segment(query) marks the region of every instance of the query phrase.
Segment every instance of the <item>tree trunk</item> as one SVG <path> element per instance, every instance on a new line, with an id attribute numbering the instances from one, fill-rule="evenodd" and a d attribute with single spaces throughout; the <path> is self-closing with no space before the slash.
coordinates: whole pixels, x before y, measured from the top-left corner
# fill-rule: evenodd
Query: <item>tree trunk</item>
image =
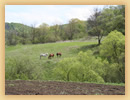
<path id="1" fill-rule="evenodd" d="M 101 43 L 101 39 L 98 39 L 98 45 L 102 44 Z"/>

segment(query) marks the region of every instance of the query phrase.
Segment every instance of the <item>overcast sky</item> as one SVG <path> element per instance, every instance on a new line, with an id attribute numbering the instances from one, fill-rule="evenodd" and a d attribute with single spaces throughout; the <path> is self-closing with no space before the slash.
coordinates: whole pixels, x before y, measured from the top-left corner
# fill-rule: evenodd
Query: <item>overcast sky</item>
<path id="1" fill-rule="evenodd" d="M 36 24 L 34 25 L 38 26 L 43 23 L 46 23 L 50 25 L 59 24 L 63 24 L 68 23 L 70 19 L 75 18 L 77 18 L 81 20 L 87 20 L 89 16 L 93 13 L 93 9 L 96 8 L 102 9 L 106 6 L 104 5 L 6 5 L 5 8 L 5 22 L 13 22 L 20 23 L 28 25 Z"/>

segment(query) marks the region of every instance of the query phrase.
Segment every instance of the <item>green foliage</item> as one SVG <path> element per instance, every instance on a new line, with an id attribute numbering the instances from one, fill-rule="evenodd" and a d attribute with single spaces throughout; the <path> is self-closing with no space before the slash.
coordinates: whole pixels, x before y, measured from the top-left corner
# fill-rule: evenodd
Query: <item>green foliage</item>
<path id="1" fill-rule="evenodd" d="M 101 83 L 105 81 L 103 79 L 101 75 L 100 77 L 101 71 L 99 71 L 99 69 L 102 70 L 98 67 L 102 66 L 99 64 L 100 65 L 93 65 L 93 61 L 94 63 L 95 61 L 96 60 L 94 56 L 93 56 L 91 51 L 89 51 L 84 53 L 82 52 L 80 52 L 76 58 L 66 58 L 59 62 L 57 66 L 56 68 L 55 66 L 54 73 L 54 74 L 57 78 L 57 80 L 71 81 L 75 81 L 86 82 L 84 81 L 93 82 L 97 82 Z M 99 61 L 97 62 L 96 63 L 98 63 L 99 62 L 100 63 Z"/>
<path id="2" fill-rule="evenodd" d="M 114 7 L 112 6 L 111 6 L 108 8 L 104 8 L 102 12 L 100 17 L 99 18 L 101 19 L 102 25 L 101 23 L 101 28 L 102 28 L 105 34 L 106 35 L 112 31 L 117 30 L 124 34 L 125 34 L 125 6 L 123 5 L 119 5 Z"/>
<path id="3" fill-rule="evenodd" d="M 54 43 L 29 45 L 25 45 L 7 46 L 5 48 L 5 75 L 7 80 L 23 79 L 24 80 L 53 80 L 55 79 L 52 74 L 53 74 L 53 68 L 55 68 L 58 62 L 64 58 L 69 57 L 74 57 L 78 54 L 76 54 L 77 48 L 73 48 L 76 47 L 80 47 L 86 45 L 95 44 L 92 42 L 64 42 L 62 43 Z M 49 59 L 46 57 L 42 57 L 40 60 L 40 54 L 43 53 L 48 53 L 46 52 L 56 54 L 57 52 L 62 52 L 62 57 L 58 57 L 58 59 L 55 54 L 55 56 L 53 59 Z"/>
<path id="4" fill-rule="evenodd" d="M 89 17 L 87 21 L 83 21 L 76 18 L 72 19 L 69 20 L 67 24 L 64 24 L 60 25 L 56 24 L 52 26 L 47 25 L 49 24 L 43 23 L 38 27 L 35 26 L 35 24 L 33 24 L 30 26 L 25 25 L 18 23 L 5 23 L 5 40 L 6 45 L 29 44 L 34 44 L 43 43 L 54 42 L 64 40 L 70 40 L 82 38 L 87 36 L 88 35 L 97 36 L 99 46 L 100 44 L 103 36 L 109 35 L 107 34 L 114 30 L 118 30 L 119 31 L 125 35 L 125 6 L 123 5 L 119 5 L 117 6 L 113 6 L 107 7 L 102 10 L 95 9 L 93 14 Z"/>
<path id="5" fill-rule="evenodd" d="M 81 38 L 85 36 L 86 25 L 85 25 L 84 21 L 80 21 L 79 19 L 72 19 L 72 23 L 71 25 L 71 21 L 70 19 L 70 23 L 64 25 L 60 25 L 56 24 L 57 25 L 49 26 L 48 24 L 44 23 L 42 24 L 38 27 L 35 26 L 35 24 L 30 25 L 32 26 L 27 26 L 22 24 L 16 23 L 5 23 L 5 35 L 6 45 L 10 45 L 25 44 L 32 44 L 30 43 L 34 44 L 43 43 L 54 42 L 64 40 L 66 40 L 71 39 L 69 40 Z M 73 27 L 70 27 L 71 26 Z"/>
<path id="6" fill-rule="evenodd" d="M 104 54 L 111 52 L 109 51 L 108 51 L 104 53 L 96 54 L 96 57 L 95 54 L 95 50 L 99 52 L 102 49 L 107 46 L 110 46 L 110 44 L 108 45 L 104 45 L 104 44 L 108 37 L 106 37 L 103 42 L 99 50 L 98 48 L 100 47 L 95 45 L 95 42 L 73 42 L 53 43 L 44 44 L 30 45 L 24 45 L 10 46 L 6 46 L 5 51 L 6 51 L 5 56 L 5 76 L 6 80 L 14 80 L 18 79 L 27 80 L 57 80 L 66 81 L 87 82 L 93 82 L 102 83 L 106 82 L 119 83 L 124 83 L 125 77 L 124 79 L 125 73 L 125 62 L 124 58 L 125 58 L 123 51 L 118 57 L 118 58 L 120 62 L 119 64 L 116 59 L 112 56 L 107 56 Z M 51 59 L 50 59 L 43 57 L 40 60 L 40 53 L 46 53 L 46 52 L 55 54 L 55 53 L 59 51 L 63 53 L 62 57 L 55 57 Z M 118 48 L 119 52 L 125 50 L 121 47 L 123 47 L 122 43 L 123 39 L 119 39 L 119 43 Z M 123 35 L 119 32 L 116 31 L 112 32 L 112 37 L 114 33 L 119 34 Z M 86 47 L 83 50 L 82 47 Z M 110 50 L 109 47 L 106 50 Z M 123 37 L 118 36 L 121 38 Z"/>
<path id="7" fill-rule="evenodd" d="M 87 28 L 88 34 L 93 36 L 97 36 L 98 42 L 99 45 L 101 41 L 103 36 L 105 36 L 112 31 L 116 30 L 121 32 L 121 33 L 125 35 L 125 7 L 124 5 L 120 5 L 118 6 L 112 6 L 104 8 L 102 11 L 100 11 L 97 9 L 95 10 L 93 15 L 91 15 L 87 21 Z"/>
<path id="8" fill-rule="evenodd" d="M 116 62 L 120 62 L 118 61 L 120 57 L 121 54 L 122 56 L 122 52 L 124 55 L 125 49 L 125 37 L 122 33 L 115 30 L 116 31 L 113 31 L 110 33 L 109 34 L 105 39 L 100 47 L 101 47 L 100 54 L 103 56 L 108 58 L 109 60 L 109 56 L 111 61 L 113 60 L 116 60 Z"/>
<path id="9" fill-rule="evenodd" d="M 29 40 L 30 42 L 29 38 L 30 40 L 29 35 L 31 33 L 29 33 L 31 29 L 30 27 L 19 23 L 5 23 L 5 41 L 6 43 L 4 44 L 9 45 L 24 44 L 29 44 L 30 43 Z"/>
<path id="10" fill-rule="evenodd" d="M 89 82 L 93 82 L 102 83 L 106 82 L 121 83 L 125 83 L 125 25 L 125 6 L 121 5 L 117 6 L 113 6 L 105 8 L 101 11 L 95 10 L 95 13 L 87 20 L 87 25 L 85 24 L 86 22 L 78 19 L 71 19 L 68 24 L 60 25 L 56 24 L 52 26 L 50 26 L 44 23 L 38 27 L 36 27 L 33 25 L 30 27 L 22 24 L 14 23 L 5 23 L 5 31 L 6 55 L 5 66 L 6 64 L 5 71 L 5 78 L 11 80 L 19 79 L 26 80 L 61 80 L 66 81 Z M 93 42 L 89 42 L 91 40 L 84 38 L 87 42 L 81 42 L 55 43 L 48 43 L 49 42 L 53 42 L 65 40 L 69 40 L 82 38 L 88 35 L 96 36 L 98 40 L 98 44 L 101 44 L 101 46 L 95 44 L 95 36 Z M 55 57 L 52 59 L 42 58 L 42 60 L 39 59 L 39 54 L 42 53 L 46 53 L 46 52 L 50 53 L 54 53 L 61 52 L 63 54 L 61 58 Z M 37 44 L 39 45 L 18 45 L 16 44 Z M 104 40 L 101 39 L 105 35 L 106 36 Z M 6 45 L 17 45 L 15 46 L 10 46 L 10 47 Z M 47 43 L 49 44 L 38 44 L 39 43 Z M 88 33 L 86 35 L 86 29 Z"/>
<path id="11" fill-rule="evenodd" d="M 118 82 L 125 82 L 125 37 L 122 33 L 115 30 L 116 31 L 113 31 L 110 33 L 109 34 L 103 42 L 101 46 L 100 47 L 100 53 L 103 58 L 107 58 L 107 59 L 111 64 L 112 65 L 108 66 L 107 71 L 109 75 L 112 78 L 110 79 L 113 83 L 114 82 L 118 80 Z"/>
<path id="12" fill-rule="evenodd" d="M 30 79 L 35 79 L 34 75 L 36 67 L 35 69 L 35 67 L 32 61 L 31 63 L 29 59 L 25 59 L 25 57 L 23 58 L 20 57 L 19 59 L 15 58 L 11 58 L 13 57 L 9 58 L 8 59 L 8 63 L 6 63 L 6 66 L 9 66 L 5 68 L 5 74 L 6 72 L 5 77 L 5 79 L 13 80 L 16 79 L 28 80 L 28 79 L 32 80 Z"/>

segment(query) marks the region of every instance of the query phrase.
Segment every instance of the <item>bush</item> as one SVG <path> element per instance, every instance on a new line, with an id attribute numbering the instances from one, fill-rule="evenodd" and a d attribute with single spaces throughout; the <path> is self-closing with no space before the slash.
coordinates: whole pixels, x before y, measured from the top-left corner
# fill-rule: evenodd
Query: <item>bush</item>
<path id="1" fill-rule="evenodd" d="M 100 63 L 102 62 L 97 61 L 97 63 L 96 61 L 97 65 L 92 64 L 95 62 L 96 58 L 93 56 L 91 51 L 87 51 L 89 52 L 80 52 L 76 58 L 66 58 L 59 62 L 57 66 L 56 68 L 55 66 L 54 73 L 54 74 L 57 79 L 57 80 L 72 81 L 77 81 L 82 82 L 80 81 L 84 82 L 86 81 L 90 82 L 94 82 L 103 83 L 104 81 L 104 80 L 101 75 L 102 75 L 102 74 L 104 72 L 102 71 L 98 71 L 101 70 L 103 65 L 100 67 L 101 64 L 98 64 L 98 62 Z M 99 73 L 101 72 L 102 72 L 102 73 Z"/>
<path id="2" fill-rule="evenodd" d="M 103 58 L 108 60 L 110 64 L 110 66 L 108 66 L 106 73 L 107 76 L 105 76 L 109 79 L 106 79 L 106 81 L 111 82 L 120 82 L 124 83 L 125 81 L 125 37 L 122 33 L 115 30 L 116 31 L 113 31 L 110 33 L 109 34 L 102 43 L 100 47 L 100 54 L 102 57 Z"/>
<path id="3" fill-rule="evenodd" d="M 5 70 L 5 79 L 12 80 L 17 79 L 26 80 L 31 79 L 29 80 L 33 79 L 37 79 L 37 76 L 34 74 L 36 74 L 35 70 L 36 72 L 36 68 L 33 63 L 34 62 L 30 62 L 32 61 L 30 60 L 26 57 L 19 57 L 17 60 L 17 57 L 11 58 L 13 57 L 9 58 L 6 58 L 9 60 L 6 60 L 6 62 L 5 67 L 6 65 Z"/>

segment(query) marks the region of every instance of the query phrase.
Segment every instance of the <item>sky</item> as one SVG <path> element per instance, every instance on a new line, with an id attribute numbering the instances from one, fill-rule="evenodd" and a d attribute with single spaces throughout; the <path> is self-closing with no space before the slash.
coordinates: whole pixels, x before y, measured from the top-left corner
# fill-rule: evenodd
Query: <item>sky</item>
<path id="1" fill-rule="evenodd" d="M 81 20 L 87 20 L 92 13 L 93 15 L 93 9 L 97 8 L 101 10 L 102 9 L 107 6 L 103 5 L 6 5 L 5 8 L 5 22 L 9 22 L 9 23 L 13 22 L 16 23 L 20 23 L 31 26 L 32 25 L 36 25 L 36 27 L 37 27 L 43 23 L 45 23 L 49 25 L 61 24 L 65 24 L 69 22 L 69 20 L 73 18 L 77 18 Z"/>

